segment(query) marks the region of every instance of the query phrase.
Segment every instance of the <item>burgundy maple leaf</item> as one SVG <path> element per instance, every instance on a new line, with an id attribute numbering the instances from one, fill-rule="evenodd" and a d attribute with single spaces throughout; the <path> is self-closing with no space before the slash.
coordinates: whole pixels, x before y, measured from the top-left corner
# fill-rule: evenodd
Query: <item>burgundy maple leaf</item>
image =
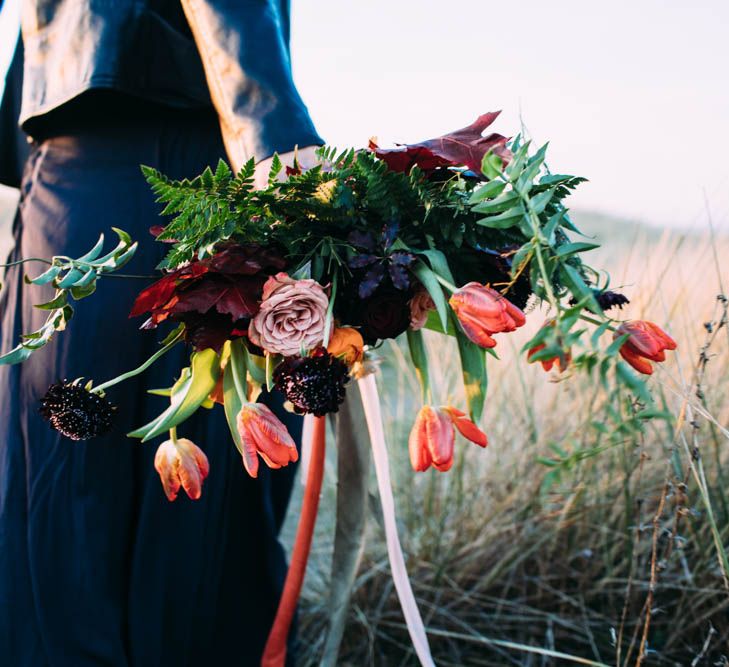
<path id="1" fill-rule="evenodd" d="M 501 112 L 490 112 L 480 116 L 471 125 L 439 137 L 414 144 L 402 145 L 392 149 L 382 149 L 370 140 L 370 149 L 394 171 L 407 172 L 415 165 L 427 172 L 439 167 L 464 166 L 479 174 L 481 173 L 481 165 L 484 155 L 490 151 L 501 157 L 505 165 L 512 155 L 506 146 L 508 138 L 494 132 L 482 137 L 483 131 L 492 124 Z"/>

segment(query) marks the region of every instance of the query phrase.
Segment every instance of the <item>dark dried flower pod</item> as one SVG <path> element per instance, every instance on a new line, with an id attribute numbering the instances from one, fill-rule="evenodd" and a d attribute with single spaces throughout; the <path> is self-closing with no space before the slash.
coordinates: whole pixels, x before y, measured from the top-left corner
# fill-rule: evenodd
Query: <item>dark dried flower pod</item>
<path id="1" fill-rule="evenodd" d="M 623 295 L 623 294 L 613 291 L 606 290 L 606 291 L 599 292 L 595 295 L 599 305 L 604 311 L 614 307 L 622 308 L 625 305 L 630 303 L 628 298 Z"/>
<path id="2" fill-rule="evenodd" d="M 117 409 L 104 397 L 88 390 L 78 382 L 69 382 L 65 380 L 51 385 L 41 400 L 40 413 L 50 424 L 53 429 L 73 440 L 87 440 L 103 434 L 110 430 L 114 415 Z"/>
<path id="3" fill-rule="evenodd" d="M 630 303 L 629 299 L 622 294 L 614 291 L 592 289 L 593 293 L 597 302 L 603 310 L 608 310 L 615 307 L 621 308 L 625 305 Z M 570 304 L 573 305 L 577 303 L 576 299 L 573 296 L 570 300 Z"/>
<path id="4" fill-rule="evenodd" d="M 274 373 L 274 385 L 293 405 L 297 413 L 321 416 L 331 412 L 337 412 L 346 395 L 345 384 L 350 376 L 346 363 L 331 355 L 323 348 L 319 348 L 307 357 L 289 357 L 279 364 Z"/>

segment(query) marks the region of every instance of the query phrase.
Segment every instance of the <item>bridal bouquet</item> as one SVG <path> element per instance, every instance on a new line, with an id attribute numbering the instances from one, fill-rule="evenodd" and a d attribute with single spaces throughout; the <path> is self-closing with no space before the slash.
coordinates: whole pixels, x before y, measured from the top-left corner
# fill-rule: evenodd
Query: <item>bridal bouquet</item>
<path id="1" fill-rule="evenodd" d="M 323 416 L 338 411 L 355 381 L 360 383 L 381 492 L 390 498 L 373 374 L 381 342 L 405 335 L 420 386 L 422 406 L 414 420 L 408 446 L 413 469 L 446 471 L 452 466 L 456 433 L 483 448 L 488 438 L 480 426 L 487 385 L 487 357 L 496 358 L 499 339 L 525 324 L 527 304 L 543 304 L 548 316 L 525 348 L 526 360 L 563 374 L 582 371 L 623 384 L 645 402 L 651 401 L 643 382 L 628 366 L 645 375 L 677 345 L 653 322 L 617 322 L 605 312 L 628 301 L 609 289 L 608 279 L 581 261 L 582 254 L 598 246 L 580 239 L 563 200 L 585 179 L 551 172 L 545 162 L 546 146 L 534 151 L 529 142 L 484 132 L 499 115 L 490 112 L 461 130 L 421 143 L 385 149 L 371 141 L 368 149 L 339 151 L 320 148 L 320 165 L 310 170 L 284 168 L 275 156 L 267 188 L 253 188 L 253 160 L 234 175 L 224 161 L 191 180 L 173 181 L 151 168 L 142 169 L 170 221 L 152 231 L 169 249 L 159 279 L 140 293 L 130 315 L 143 318 L 142 330 L 172 325 L 163 346 L 142 367 L 98 385 L 80 380 L 59 382 L 50 388 L 40 408 L 52 426 L 71 439 L 90 438 L 107 430 L 116 414 L 106 394 L 113 385 L 142 371 L 176 345 L 189 345 L 190 363 L 163 393 L 170 403 L 155 420 L 128 433 L 145 441 L 168 434 L 154 460 L 168 498 L 174 501 L 181 488 L 192 498 L 199 498 L 210 464 L 201 448 L 177 434 L 177 428 L 200 407 L 221 404 L 246 471 L 255 478 L 261 462 L 276 469 L 298 459 L 298 448 L 284 426 L 258 398 L 263 388 L 282 391 L 292 411 L 316 418 L 313 440 L 320 445 L 310 465 L 322 464 Z M 46 271 L 30 281 L 57 287 L 46 327 L 25 337 L 0 363 L 20 362 L 65 325 L 72 312 L 70 302 L 91 295 L 96 280 L 126 263 L 136 247 L 122 231 L 118 248 L 102 257 L 103 240 L 82 258 L 54 257 Z M 459 351 L 467 404 L 438 406 L 429 374 L 423 328 L 454 338 Z M 431 665 L 425 634 L 407 582 L 395 580 L 420 661 Z M 304 570 L 295 576 L 282 622 L 272 630 L 268 664 L 280 664 L 290 617 Z M 304 506 L 297 544 L 307 554 L 321 479 L 309 471 L 313 497 Z M 404 569 L 393 521 L 387 534 L 394 574 Z"/>

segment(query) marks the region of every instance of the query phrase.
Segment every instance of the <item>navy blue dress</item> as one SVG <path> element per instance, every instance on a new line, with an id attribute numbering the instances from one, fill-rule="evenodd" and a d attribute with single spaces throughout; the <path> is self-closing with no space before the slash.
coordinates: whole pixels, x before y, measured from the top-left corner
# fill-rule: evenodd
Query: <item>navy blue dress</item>
<path id="1" fill-rule="evenodd" d="M 147 395 L 146 389 L 169 386 L 190 354 L 180 346 L 141 376 L 108 391 L 108 397 L 120 407 L 114 430 L 109 436 L 86 442 L 71 442 L 52 430 L 38 413 L 38 402 L 51 382 L 83 376 L 98 383 L 138 365 L 156 349 L 165 332 L 138 332 L 140 321 L 126 318 L 136 295 L 150 280 L 101 278 L 96 295 L 78 303 L 70 328 L 20 366 L 0 367 L 0 663 L 12 667 L 172 667 L 258 664 L 286 573 L 285 555 L 278 540 L 295 468 L 270 471 L 263 465 L 258 480 L 249 479 L 227 430 L 221 407 L 202 411 L 178 430 L 205 450 L 212 467 L 200 500 L 192 502 L 182 492 L 174 503 L 167 502 L 152 462 L 160 439 L 143 445 L 124 436 L 165 409 L 164 398 Z M 160 111 L 147 113 L 110 115 L 67 127 L 33 146 L 22 181 L 22 198 L 14 229 L 16 244 L 12 259 L 63 254 L 76 257 L 91 248 L 102 231 L 112 243 L 111 226 L 122 228 L 140 241 L 139 251 L 124 273 L 150 275 L 165 249 L 148 234 L 149 226 L 159 223 L 159 208 L 140 173 L 139 164 L 151 165 L 174 177 L 192 176 L 225 155 L 216 117 L 212 111 Z M 16 344 L 21 333 L 35 330 L 46 315 L 32 306 L 49 296 L 45 288 L 23 286 L 21 266 L 9 270 L 0 296 L 2 352 Z M 300 425 L 271 398 L 296 438 Z"/>

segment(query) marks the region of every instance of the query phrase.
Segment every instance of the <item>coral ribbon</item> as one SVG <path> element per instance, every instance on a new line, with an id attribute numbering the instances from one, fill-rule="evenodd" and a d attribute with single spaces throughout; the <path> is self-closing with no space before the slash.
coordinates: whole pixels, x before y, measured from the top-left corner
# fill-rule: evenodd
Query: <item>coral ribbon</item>
<path id="1" fill-rule="evenodd" d="M 414 596 L 407 573 L 404 558 L 397 531 L 395 516 L 394 500 L 392 492 L 388 458 L 378 393 L 374 375 L 370 373 L 357 381 L 358 382 L 372 447 L 377 480 L 383 515 L 388 553 L 392 575 L 410 637 L 419 660 L 424 667 L 435 667 L 422 620 Z"/>
<path id="2" fill-rule="evenodd" d="M 283 667 L 285 663 L 289 630 L 296 608 L 303 582 L 317 515 L 324 468 L 325 446 L 325 417 L 318 417 L 314 419 L 311 443 L 311 454 L 300 519 L 283 591 L 274 621 L 267 640 L 261 662 L 261 667 Z"/>

